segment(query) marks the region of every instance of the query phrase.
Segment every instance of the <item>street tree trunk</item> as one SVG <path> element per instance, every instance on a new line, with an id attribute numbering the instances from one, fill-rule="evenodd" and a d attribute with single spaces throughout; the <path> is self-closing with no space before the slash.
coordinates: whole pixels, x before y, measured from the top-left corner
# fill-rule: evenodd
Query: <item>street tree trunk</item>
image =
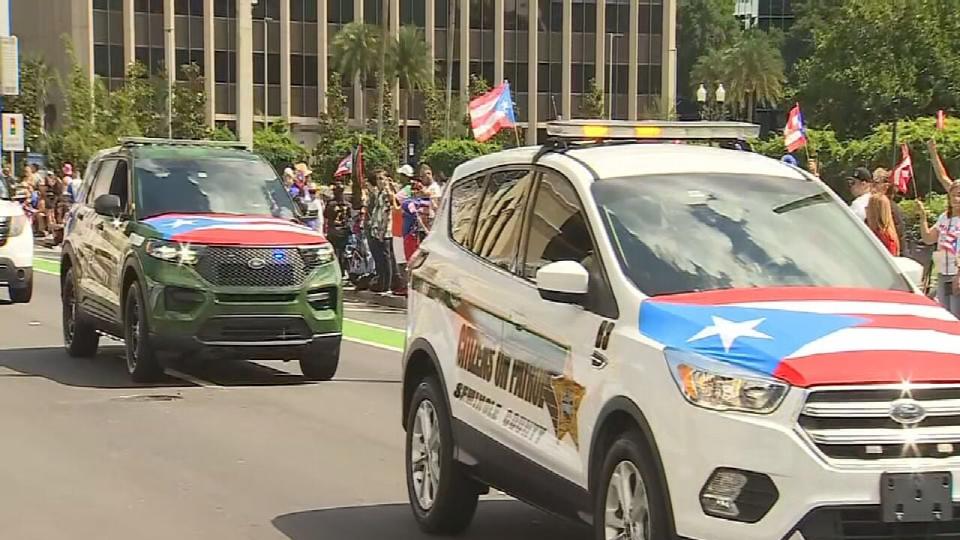
<path id="1" fill-rule="evenodd" d="M 406 94 L 403 99 L 404 108 L 406 109 L 403 114 L 403 133 L 404 141 L 403 148 L 404 162 L 409 158 L 408 152 L 409 146 L 409 118 L 410 114 L 412 97 L 413 93 L 408 82 L 406 92 Z M 396 99 L 400 99 L 399 95 Z"/>
<path id="2" fill-rule="evenodd" d="M 457 0 L 449 0 L 448 4 L 447 23 L 446 46 L 446 92 L 445 101 L 446 109 L 445 132 L 447 138 L 451 137 L 452 82 L 453 78 L 453 65 L 455 37 L 456 24 Z"/>
<path id="3" fill-rule="evenodd" d="M 389 36 L 389 20 L 388 15 L 389 7 L 389 0 L 382 0 L 381 5 L 381 15 L 380 19 L 382 27 L 380 48 L 379 71 L 379 99 L 378 118 L 377 137 L 378 141 L 382 141 L 384 117 L 384 107 L 386 78 L 386 55 Z"/>

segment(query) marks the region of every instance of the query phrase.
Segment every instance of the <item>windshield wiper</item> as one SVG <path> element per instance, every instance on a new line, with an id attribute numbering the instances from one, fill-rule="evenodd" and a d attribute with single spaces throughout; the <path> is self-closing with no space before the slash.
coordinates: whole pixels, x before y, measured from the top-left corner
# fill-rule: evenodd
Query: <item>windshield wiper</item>
<path id="1" fill-rule="evenodd" d="M 812 195 L 786 203 L 773 209 L 773 213 L 781 214 L 798 209 L 829 202 L 831 198 L 825 193 L 819 193 Z"/>

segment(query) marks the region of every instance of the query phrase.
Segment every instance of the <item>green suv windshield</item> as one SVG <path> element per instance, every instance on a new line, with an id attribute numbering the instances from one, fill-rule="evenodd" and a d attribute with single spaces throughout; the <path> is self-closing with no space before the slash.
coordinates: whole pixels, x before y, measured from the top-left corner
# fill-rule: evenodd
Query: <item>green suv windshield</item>
<path id="1" fill-rule="evenodd" d="M 142 158 L 135 160 L 136 189 L 136 203 L 140 219 L 168 213 L 218 213 L 269 216 L 285 219 L 292 219 L 296 216 L 292 200 L 272 168 L 265 163 L 247 158 L 235 158 L 220 156 L 213 158 Z"/>
<path id="2" fill-rule="evenodd" d="M 816 286 L 906 290 L 910 288 L 847 211 L 814 181 L 754 175 L 680 174 L 672 175 L 617 178 L 595 182 L 591 189 L 626 275 L 648 296 L 729 288 L 796 286 Z"/>

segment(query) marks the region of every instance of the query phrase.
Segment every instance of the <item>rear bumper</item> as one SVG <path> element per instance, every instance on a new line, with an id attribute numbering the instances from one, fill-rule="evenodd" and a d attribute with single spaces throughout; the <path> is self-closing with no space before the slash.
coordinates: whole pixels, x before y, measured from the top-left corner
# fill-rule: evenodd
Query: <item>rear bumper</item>
<path id="1" fill-rule="evenodd" d="M 4 284 L 16 289 L 27 287 L 32 280 L 33 270 L 31 266 L 17 266 L 13 260 L 9 258 L 4 258 L 0 257 L 0 284 Z"/>

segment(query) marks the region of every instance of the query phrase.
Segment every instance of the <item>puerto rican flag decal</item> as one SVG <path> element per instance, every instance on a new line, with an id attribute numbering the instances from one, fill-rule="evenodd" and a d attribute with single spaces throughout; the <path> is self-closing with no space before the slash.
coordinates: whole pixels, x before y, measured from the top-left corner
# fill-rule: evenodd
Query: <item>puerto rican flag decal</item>
<path id="1" fill-rule="evenodd" d="M 695 353 L 802 387 L 842 384 L 874 384 L 960 382 L 960 322 L 950 313 L 923 296 L 905 292 L 874 290 L 793 287 L 781 288 L 734 289 L 663 296 L 642 302 L 640 313 L 640 329 L 643 334 L 667 347 Z"/>
<path id="2" fill-rule="evenodd" d="M 232 216 L 193 214 L 167 214 L 145 220 L 144 223 L 152 227 L 166 240 L 194 244 L 219 245 L 274 246 L 308 245 L 325 243 L 327 239 L 320 233 L 307 227 L 285 220 L 263 216 Z"/>

